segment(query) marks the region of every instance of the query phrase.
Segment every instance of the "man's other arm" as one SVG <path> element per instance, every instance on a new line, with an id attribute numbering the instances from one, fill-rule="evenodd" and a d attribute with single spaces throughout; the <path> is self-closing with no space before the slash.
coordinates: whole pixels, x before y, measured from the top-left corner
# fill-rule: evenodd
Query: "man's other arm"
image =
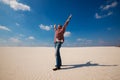
<path id="1" fill-rule="evenodd" d="M 56 25 L 55 23 L 54 25 L 54 31 L 56 31 L 57 30 Z"/>

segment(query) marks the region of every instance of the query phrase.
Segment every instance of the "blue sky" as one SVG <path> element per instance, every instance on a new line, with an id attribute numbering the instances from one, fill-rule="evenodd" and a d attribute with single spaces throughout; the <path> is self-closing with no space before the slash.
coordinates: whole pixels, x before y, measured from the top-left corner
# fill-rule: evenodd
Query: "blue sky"
<path id="1" fill-rule="evenodd" d="M 54 44 L 54 34 L 53 25 L 56 24 L 56 25 L 61 24 L 63 25 L 70 13 L 71 15 L 72 13 L 72 18 L 66 30 L 65 37 L 65 41 L 63 45 L 64 46 L 109 46 L 120 45 L 120 2 L 117 0 L 0 0 L 0 46 L 53 46 Z"/>

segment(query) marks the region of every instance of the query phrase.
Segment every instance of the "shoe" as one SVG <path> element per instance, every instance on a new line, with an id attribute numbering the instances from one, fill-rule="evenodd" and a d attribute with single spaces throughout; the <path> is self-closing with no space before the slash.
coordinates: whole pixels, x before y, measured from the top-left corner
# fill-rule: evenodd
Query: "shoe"
<path id="1" fill-rule="evenodd" d="M 52 70 L 55 71 L 61 69 L 59 66 L 57 69 L 57 67 Z"/>

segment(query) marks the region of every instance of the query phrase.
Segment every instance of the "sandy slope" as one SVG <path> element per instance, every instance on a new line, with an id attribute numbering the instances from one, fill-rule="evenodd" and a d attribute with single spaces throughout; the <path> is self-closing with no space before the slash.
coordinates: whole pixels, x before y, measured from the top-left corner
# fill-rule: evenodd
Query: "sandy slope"
<path id="1" fill-rule="evenodd" d="M 57 71 L 53 71 L 52 68 L 54 68 L 55 61 L 54 48 L 44 47 L 0 47 L 0 80 L 120 80 L 120 48 L 118 47 L 99 47 L 73 48 L 63 48 L 61 49 L 61 53 L 63 64 L 62 69 Z"/>

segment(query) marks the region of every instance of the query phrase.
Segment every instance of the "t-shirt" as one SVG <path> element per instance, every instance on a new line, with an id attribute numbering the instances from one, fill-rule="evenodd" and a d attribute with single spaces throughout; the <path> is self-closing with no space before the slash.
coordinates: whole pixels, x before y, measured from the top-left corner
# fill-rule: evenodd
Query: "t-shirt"
<path id="1" fill-rule="evenodd" d="M 55 33 L 54 42 L 61 41 L 65 42 L 64 41 L 64 35 L 66 27 L 68 24 L 68 23 L 67 21 L 61 29 L 55 29 Z"/>

